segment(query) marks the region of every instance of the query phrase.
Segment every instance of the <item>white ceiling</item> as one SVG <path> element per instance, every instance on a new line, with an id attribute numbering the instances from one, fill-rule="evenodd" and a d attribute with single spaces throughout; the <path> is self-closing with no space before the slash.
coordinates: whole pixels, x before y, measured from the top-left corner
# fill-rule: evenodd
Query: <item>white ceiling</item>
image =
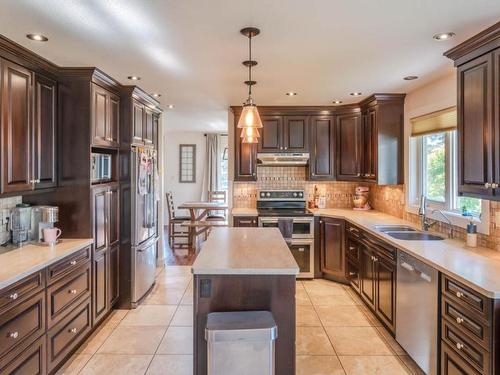
<path id="1" fill-rule="evenodd" d="M 360 100 L 348 96 L 351 91 L 360 91 L 367 95 L 376 92 L 408 92 L 450 71 L 453 63 L 441 55 L 444 51 L 500 20 L 500 1 L 493 0 L 242 0 L 3 0 L 0 15 L 0 33 L 62 66 L 97 66 L 121 82 L 128 84 L 126 77 L 132 74 L 141 76 L 140 86 L 150 92 L 160 92 L 162 105 L 173 103 L 176 108 L 166 111 L 165 125 L 172 130 L 224 131 L 227 127 L 227 110 L 229 105 L 240 105 L 246 96 L 246 88 L 242 83 L 248 74 L 240 62 L 247 58 L 247 40 L 238 33 L 243 26 L 257 26 L 262 32 L 254 41 L 254 58 L 260 63 L 253 72 L 258 84 L 254 91 L 254 100 L 261 105 L 329 105 L 332 99 L 340 99 L 346 103 Z M 449 41 L 437 42 L 432 39 L 433 33 L 455 31 L 456 37 Z M 25 38 L 25 34 L 39 32 L 49 37 L 48 43 L 36 43 Z M 419 75 L 421 79 L 411 82 L 401 80 L 405 75 Z M 298 91 L 297 97 L 285 96 L 286 91 Z"/>

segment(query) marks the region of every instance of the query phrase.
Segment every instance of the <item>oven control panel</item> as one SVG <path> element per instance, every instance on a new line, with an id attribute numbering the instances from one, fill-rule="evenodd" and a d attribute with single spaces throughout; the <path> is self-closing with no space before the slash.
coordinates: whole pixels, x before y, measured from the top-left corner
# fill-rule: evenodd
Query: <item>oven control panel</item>
<path id="1" fill-rule="evenodd" d="M 261 200 L 304 200 L 304 190 L 263 190 L 258 193 L 258 199 Z"/>

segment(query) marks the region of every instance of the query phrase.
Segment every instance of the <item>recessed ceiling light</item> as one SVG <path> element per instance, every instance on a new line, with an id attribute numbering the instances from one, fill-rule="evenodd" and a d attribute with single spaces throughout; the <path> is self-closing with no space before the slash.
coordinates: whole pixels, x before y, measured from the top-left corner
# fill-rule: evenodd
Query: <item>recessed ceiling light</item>
<path id="1" fill-rule="evenodd" d="M 287 92 L 286 95 L 289 96 L 295 96 L 298 94 L 295 92 Z"/>
<path id="2" fill-rule="evenodd" d="M 353 92 L 349 94 L 352 96 L 359 96 L 363 94 L 360 92 Z"/>
<path id="3" fill-rule="evenodd" d="M 434 35 L 433 38 L 438 41 L 447 40 L 455 36 L 455 33 L 451 32 L 447 32 L 445 33 L 439 33 Z"/>
<path id="4" fill-rule="evenodd" d="M 132 80 L 136 81 L 141 80 L 141 77 L 137 76 L 136 76 L 132 75 L 134 76 L 130 76 L 126 77 L 130 80 Z"/>
<path id="5" fill-rule="evenodd" d="M 31 40 L 36 41 L 44 42 L 48 41 L 48 38 L 45 36 L 41 34 L 27 34 L 26 37 Z"/>
<path id="6" fill-rule="evenodd" d="M 409 76 L 405 76 L 403 79 L 408 81 L 415 80 L 419 78 L 418 76 L 411 75 Z"/>
<path id="7" fill-rule="evenodd" d="M 153 93 L 151 94 L 154 98 L 158 98 L 161 97 L 161 94 L 157 93 Z"/>
<path id="8" fill-rule="evenodd" d="M 172 109 L 174 108 L 174 105 L 173 104 L 169 104 L 168 106 L 167 104 L 167 108 Z"/>
<path id="9" fill-rule="evenodd" d="M 340 100 L 335 100 L 331 103 L 336 104 L 340 104 L 343 102 Z"/>

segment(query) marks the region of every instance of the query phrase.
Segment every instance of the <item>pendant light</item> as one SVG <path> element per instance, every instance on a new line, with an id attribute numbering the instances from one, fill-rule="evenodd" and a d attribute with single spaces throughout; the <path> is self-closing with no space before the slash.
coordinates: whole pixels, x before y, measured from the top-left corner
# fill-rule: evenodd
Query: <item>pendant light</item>
<path id="1" fill-rule="evenodd" d="M 257 143 L 259 135 L 257 128 L 262 128 L 262 122 L 257 107 L 252 98 L 252 86 L 258 82 L 252 80 L 252 67 L 257 65 L 257 61 L 252 60 L 252 53 L 251 44 L 252 38 L 256 36 L 260 33 L 259 29 L 252 27 L 248 27 L 240 30 L 240 33 L 249 39 L 249 59 L 243 62 L 244 66 L 248 67 L 249 79 L 244 82 L 248 87 L 248 97 L 243 106 L 242 112 L 237 127 L 242 129 L 241 137 L 243 143 Z"/>

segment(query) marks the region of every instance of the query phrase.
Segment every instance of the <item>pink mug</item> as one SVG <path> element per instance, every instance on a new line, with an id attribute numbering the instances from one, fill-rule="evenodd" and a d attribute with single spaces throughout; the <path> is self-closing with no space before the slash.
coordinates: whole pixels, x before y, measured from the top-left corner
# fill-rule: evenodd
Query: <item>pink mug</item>
<path id="1" fill-rule="evenodd" d="M 43 229 L 43 236 L 44 242 L 52 244 L 56 243 L 62 232 L 59 228 L 47 228 Z"/>

